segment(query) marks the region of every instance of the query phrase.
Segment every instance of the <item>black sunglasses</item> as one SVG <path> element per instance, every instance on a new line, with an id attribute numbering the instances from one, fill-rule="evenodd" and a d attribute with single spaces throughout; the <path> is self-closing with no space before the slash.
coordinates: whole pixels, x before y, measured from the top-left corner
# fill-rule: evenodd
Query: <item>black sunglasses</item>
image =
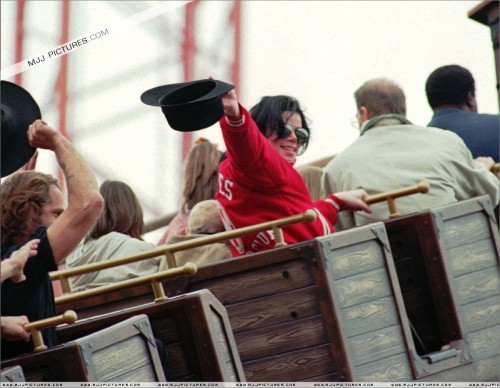
<path id="1" fill-rule="evenodd" d="M 309 141 L 310 134 L 306 129 L 299 127 L 293 128 L 293 126 L 287 123 L 285 123 L 282 130 L 278 132 L 278 137 L 283 139 L 289 137 L 293 131 L 297 139 L 298 144 L 301 146 L 298 151 L 296 155 L 300 155 L 305 152 Z"/>

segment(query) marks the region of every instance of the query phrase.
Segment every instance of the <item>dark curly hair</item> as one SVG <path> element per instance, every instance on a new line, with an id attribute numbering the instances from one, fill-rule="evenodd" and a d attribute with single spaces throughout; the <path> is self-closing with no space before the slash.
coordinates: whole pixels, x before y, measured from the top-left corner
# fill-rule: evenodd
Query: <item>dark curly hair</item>
<path id="1" fill-rule="evenodd" d="M 2 183 L 1 188 L 1 231 L 2 235 L 1 240 L 2 244 L 12 244 L 16 243 L 16 239 L 23 239 L 27 237 L 27 231 L 41 224 L 40 218 L 42 207 L 51 202 L 50 189 L 52 185 L 59 187 L 58 182 L 55 178 L 48 174 L 32 171 L 26 171 L 13 174 Z"/>

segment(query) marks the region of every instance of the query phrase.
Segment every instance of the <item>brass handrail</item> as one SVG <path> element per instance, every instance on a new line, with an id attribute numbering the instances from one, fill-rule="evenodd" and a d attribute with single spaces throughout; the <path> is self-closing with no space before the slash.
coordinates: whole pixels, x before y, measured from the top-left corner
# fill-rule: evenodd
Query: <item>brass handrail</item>
<path id="1" fill-rule="evenodd" d="M 175 268 L 176 265 L 174 253 L 180 251 L 189 249 L 254 233 L 271 229 L 274 231 L 276 246 L 286 245 L 282 232 L 281 227 L 300 222 L 313 222 L 316 218 L 316 213 L 312 210 L 308 210 L 304 213 L 233 230 L 205 236 L 194 239 L 173 244 L 163 245 L 152 249 L 148 251 L 116 259 L 104 260 L 99 262 L 61 270 L 49 273 L 52 280 L 60 279 L 61 283 L 63 294 L 69 293 L 70 289 L 68 279 L 70 277 L 130 263 L 153 257 L 162 256 L 166 256 L 169 268 Z"/>
<path id="2" fill-rule="evenodd" d="M 430 189 L 429 183 L 423 181 L 415 185 L 395 190 L 377 194 L 366 197 L 364 200 L 365 203 L 370 204 L 385 201 L 387 201 L 389 209 L 390 214 L 390 218 L 398 217 L 400 214 L 397 210 L 395 202 L 395 198 L 409 195 L 417 193 L 427 193 Z"/>
<path id="3" fill-rule="evenodd" d="M 183 267 L 178 267 L 128 280 L 101 286 L 95 288 L 64 295 L 55 298 L 56 305 L 102 294 L 108 292 L 119 290 L 130 287 L 151 282 L 155 296 L 155 302 L 161 301 L 167 299 L 161 281 L 162 279 L 184 275 L 193 276 L 197 271 L 197 266 L 193 263 L 188 262 Z"/>
<path id="4" fill-rule="evenodd" d="M 40 330 L 50 327 L 56 326 L 64 323 L 69 324 L 74 323 L 77 319 L 77 314 L 72 310 L 67 310 L 64 314 L 52 317 L 46 318 L 41 320 L 28 323 L 23 325 L 23 328 L 27 331 L 31 332 L 33 342 L 35 346 L 34 351 L 36 352 L 47 349 L 47 347 L 44 343 Z"/>

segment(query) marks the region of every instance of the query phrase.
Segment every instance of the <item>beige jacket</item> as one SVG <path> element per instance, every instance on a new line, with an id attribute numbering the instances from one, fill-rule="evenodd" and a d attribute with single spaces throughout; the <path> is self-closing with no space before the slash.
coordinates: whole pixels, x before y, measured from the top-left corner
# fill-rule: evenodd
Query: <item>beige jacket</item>
<path id="1" fill-rule="evenodd" d="M 347 148 L 336 156 L 324 169 L 322 181 L 325 194 L 363 188 L 370 194 L 379 193 L 413 185 L 423 180 L 430 184 L 430 191 L 426 194 L 417 194 L 395 199 L 398 211 L 403 215 L 424 210 L 486 194 L 490 196 L 494 207 L 499 203 L 500 193 L 498 178 L 481 164 L 474 161 L 470 152 L 460 137 L 450 131 L 407 124 L 395 117 L 385 117 L 370 127 L 363 129 L 359 138 Z M 389 218 L 387 202 L 373 204 L 374 213 L 341 211 L 336 225 L 337 231 Z"/>
<path id="2" fill-rule="evenodd" d="M 95 240 L 91 240 L 80 244 L 66 259 L 66 263 L 69 268 L 111 259 L 118 258 L 146 251 L 155 248 L 154 244 L 139 240 L 117 232 L 112 232 Z M 69 278 L 69 281 L 72 292 L 80 291 L 116 282 L 134 278 L 153 273 L 158 271 L 160 257 L 148 259 L 137 262 Z"/>

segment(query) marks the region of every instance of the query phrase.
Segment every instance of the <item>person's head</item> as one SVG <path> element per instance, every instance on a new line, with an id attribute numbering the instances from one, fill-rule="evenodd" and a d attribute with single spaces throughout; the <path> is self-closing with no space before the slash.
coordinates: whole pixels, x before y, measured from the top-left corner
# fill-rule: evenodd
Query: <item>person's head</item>
<path id="1" fill-rule="evenodd" d="M 42 226 L 49 227 L 64 210 L 64 200 L 63 195 L 58 185 L 58 181 L 50 175 L 34 171 L 16 172 L 5 180 L 1 186 L 1 216 L 2 222 L 1 226 L 2 240 L 2 244 L 23 243 L 38 227 Z"/>
<path id="2" fill-rule="evenodd" d="M 428 102 L 433 110 L 441 108 L 453 107 L 472 112 L 477 112 L 477 105 L 475 97 L 475 81 L 470 71 L 458 65 L 446 65 L 438 68 L 431 73 L 426 82 L 425 88 Z"/>
<path id="3" fill-rule="evenodd" d="M 302 154 L 306 149 L 308 145 L 310 134 L 310 130 L 304 113 L 300 106 L 299 102 L 293 97 L 280 95 L 276 96 L 268 96 L 264 97 L 255 106 L 250 109 L 250 114 L 257 125 L 261 133 L 265 136 L 280 155 L 292 164 L 294 164 L 297 156 Z"/>
<path id="4" fill-rule="evenodd" d="M 183 200 L 181 204 L 181 210 L 187 213 L 200 201 L 209 199 L 213 199 L 218 188 L 218 171 L 221 155 L 216 146 L 206 139 L 200 138 L 189 152 L 184 163 L 183 196 Z"/>
<path id="5" fill-rule="evenodd" d="M 370 80 L 366 82 L 359 88 L 354 93 L 357 109 L 357 117 L 361 129 L 363 123 L 370 119 L 383 114 L 395 114 L 406 115 L 406 105 L 404 92 L 401 87 L 391 80 L 381 78 Z"/>
<path id="6" fill-rule="evenodd" d="M 189 215 L 187 229 L 188 234 L 212 234 L 222 232 L 225 230 L 223 222 L 221 218 L 216 200 L 205 200 L 196 204 L 192 209 Z"/>
<path id="7" fill-rule="evenodd" d="M 302 176 L 310 194 L 312 200 L 314 201 L 325 198 L 321 185 L 321 180 L 323 169 L 317 166 L 310 165 L 306 165 L 297 167 L 297 172 Z"/>
<path id="8" fill-rule="evenodd" d="M 141 235 L 144 225 L 142 209 L 136 196 L 132 189 L 125 183 L 118 181 L 111 181 L 105 180 L 100 187 L 100 191 L 105 203 L 104 209 L 93 228 L 88 235 L 87 240 L 96 239 L 111 232 L 118 232 L 138 239 L 142 239 Z"/>

